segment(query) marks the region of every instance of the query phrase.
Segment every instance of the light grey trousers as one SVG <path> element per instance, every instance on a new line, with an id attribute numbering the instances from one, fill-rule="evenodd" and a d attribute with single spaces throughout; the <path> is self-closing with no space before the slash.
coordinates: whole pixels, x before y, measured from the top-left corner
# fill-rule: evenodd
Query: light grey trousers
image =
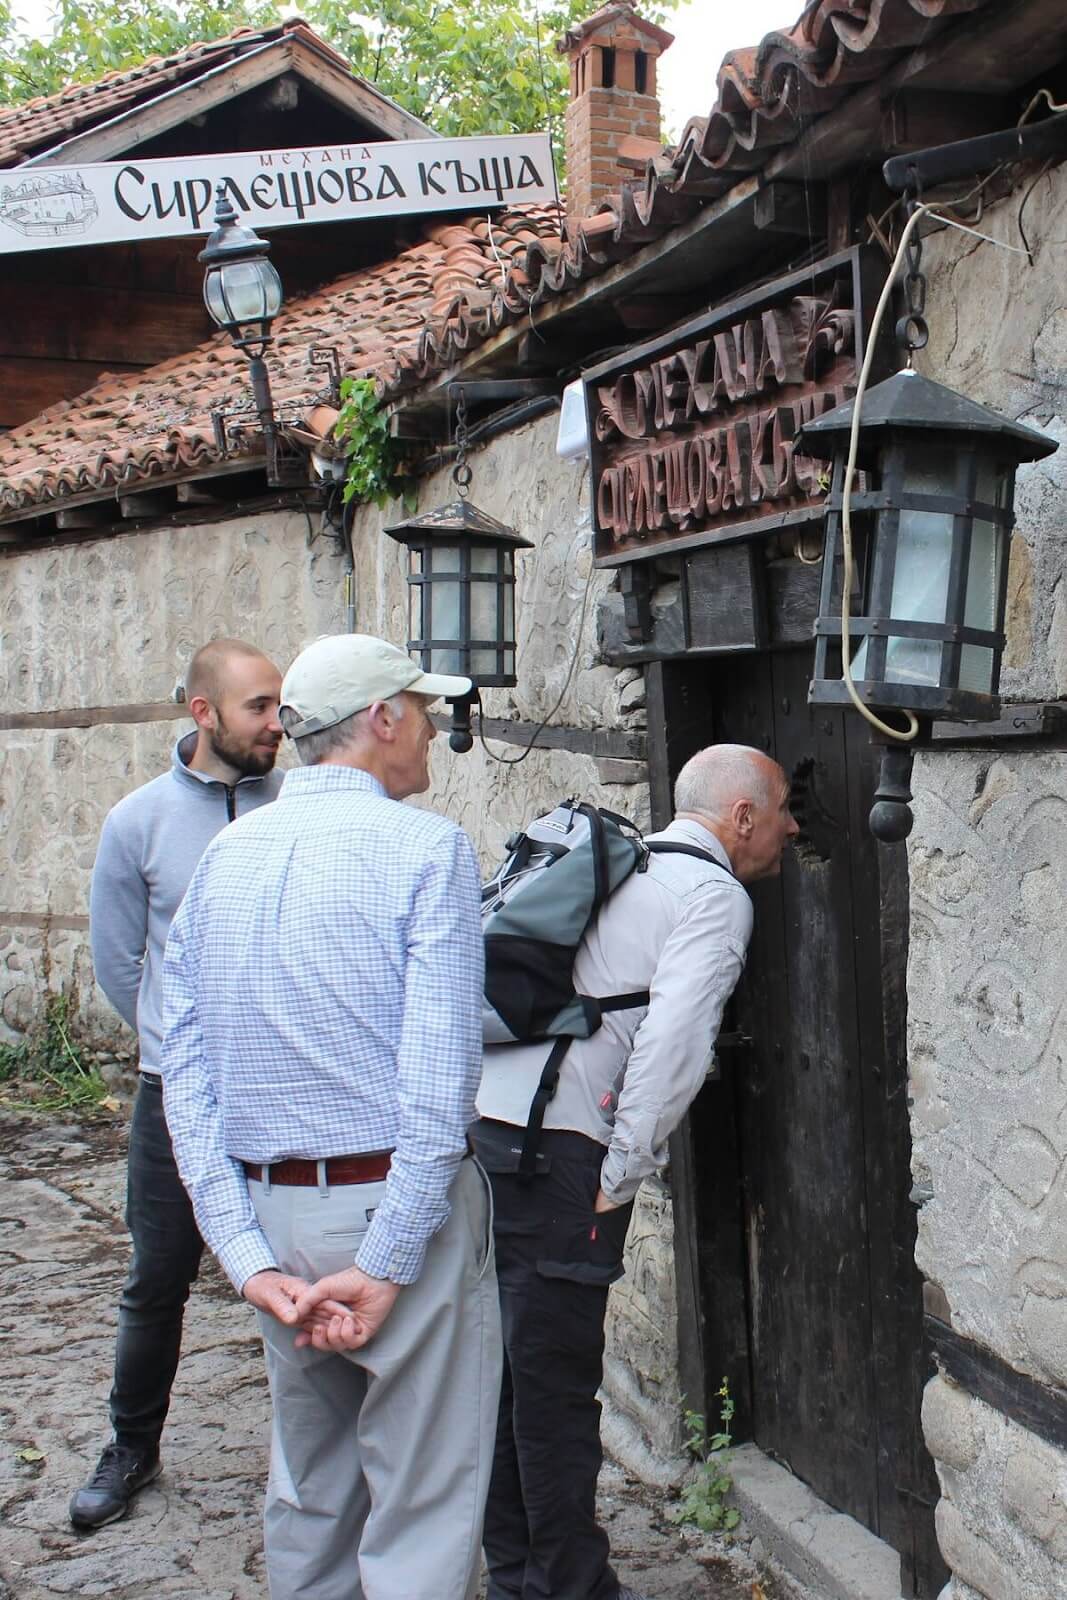
<path id="1" fill-rule="evenodd" d="M 495 1437 L 502 1357 L 488 1183 L 475 1160 L 465 1159 L 451 1188 L 449 1220 L 430 1243 L 418 1282 L 403 1288 L 381 1331 L 364 1347 L 345 1356 L 294 1347 L 294 1333 L 268 1314 L 259 1313 L 274 1411 L 270 1471 L 264 1514 L 265 1553 L 271 1600 L 471 1600 L 477 1588 L 483 1518 Z M 255 1212 L 282 1269 L 312 1280 L 351 1266 L 385 1183 L 314 1189 L 249 1182 Z"/>

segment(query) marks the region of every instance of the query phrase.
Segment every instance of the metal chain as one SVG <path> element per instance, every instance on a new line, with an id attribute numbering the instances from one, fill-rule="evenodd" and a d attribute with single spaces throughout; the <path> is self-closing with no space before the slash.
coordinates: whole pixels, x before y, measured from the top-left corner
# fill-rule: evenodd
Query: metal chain
<path id="1" fill-rule="evenodd" d="M 472 470 L 467 460 L 467 447 L 468 439 L 467 414 L 465 390 L 459 384 L 455 387 L 456 405 L 455 460 L 452 476 L 457 492 L 461 499 L 466 498 L 472 481 Z"/>
<path id="2" fill-rule="evenodd" d="M 907 242 L 904 253 L 906 268 L 903 285 L 906 310 L 904 315 L 896 322 L 896 340 L 907 351 L 907 364 L 911 366 L 913 353 L 925 347 L 929 339 L 929 330 L 925 315 L 927 279 L 921 269 L 922 257 L 922 241 L 917 226 Z M 920 199 L 918 182 L 906 197 L 906 211 L 909 218 L 913 215 Z"/>

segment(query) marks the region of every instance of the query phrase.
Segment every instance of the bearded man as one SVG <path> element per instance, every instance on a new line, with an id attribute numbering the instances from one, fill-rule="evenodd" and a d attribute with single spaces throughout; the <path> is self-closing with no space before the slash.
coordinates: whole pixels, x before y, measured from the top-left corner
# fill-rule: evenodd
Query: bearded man
<path id="1" fill-rule="evenodd" d="M 110 1413 L 113 1435 L 91 1476 L 70 1501 L 70 1520 L 78 1531 L 90 1532 L 125 1515 L 132 1497 L 161 1473 L 159 1445 L 180 1353 L 184 1309 L 204 1246 L 176 1167 L 164 1114 L 160 1072 L 162 963 L 168 931 L 204 850 L 232 820 L 275 799 L 282 779 L 273 771 L 282 733 L 278 717 L 281 678 L 277 667 L 256 648 L 239 640 L 221 638 L 204 645 L 192 659 L 184 681 L 188 710 L 198 726 L 175 744 L 170 771 L 125 796 L 106 817 L 93 873 L 90 900 L 90 932 L 96 980 L 120 1015 L 138 1033 L 140 1075 L 129 1140 L 126 1218 L 132 1241 L 132 1260 L 120 1300 Z"/>

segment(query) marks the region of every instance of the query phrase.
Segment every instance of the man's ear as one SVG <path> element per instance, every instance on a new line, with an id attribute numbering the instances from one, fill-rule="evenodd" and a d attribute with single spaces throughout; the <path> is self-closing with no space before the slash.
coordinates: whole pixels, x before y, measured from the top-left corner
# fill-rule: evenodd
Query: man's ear
<path id="1" fill-rule="evenodd" d="M 204 695 L 194 695 L 188 704 L 188 711 L 199 727 L 209 731 L 214 731 L 216 724 L 216 712 L 214 707 Z"/>
<path id="2" fill-rule="evenodd" d="M 751 801 L 747 799 L 737 799 L 731 808 L 731 815 L 735 829 L 739 836 L 745 837 L 751 833 L 753 826 L 753 810 Z"/>
<path id="3" fill-rule="evenodd" d="M 367 709 L 368 722 L 376 737 L 386 742 L 392 742 L 395 738 L 396 718 L 391 707 L 384 701 L 375 701 Z"/>

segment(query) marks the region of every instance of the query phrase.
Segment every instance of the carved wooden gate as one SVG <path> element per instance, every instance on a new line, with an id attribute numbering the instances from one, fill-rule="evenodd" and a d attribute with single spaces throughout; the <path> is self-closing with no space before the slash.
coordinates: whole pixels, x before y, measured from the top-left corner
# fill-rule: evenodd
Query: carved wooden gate
<path id="1" fill-rule="evenodd" d="M 682 1371 L 690 1396 L 699 1382 L 714 1417 L 714 1391 L 725 1373 L 739 1402 L 740 1433 L 786 1464 L 824 1499 L 872 1529 L 902 1553 L 902 1593 L 934 1597 L 947 1577 L 933 1537 L 934 1473 L 922 1443 L 918 1404 L 929 1367 L 922 1350 L 921 1285 L 914 1263 L 905 1059 L 906 865 L 900 847 L 877 846 L 865 822 L 875 782 L 870 748 L 856 718 L 806 706 L 812 652 L 807 648 L 650 668 L 650 719 L 661 812 L 667 779 L 694 749 L 713 740 L 753 744 L 776 756 L 791 778 L 801 835 L 777 878 L 752 886 L 756 929 L 730 1027 L 743 1044 L 724 1054 L 722 1077 L 703 1091 L 676 1146 L 673 1185 L 680 1238 L 681 1313 L 690 1336 Z"/>

